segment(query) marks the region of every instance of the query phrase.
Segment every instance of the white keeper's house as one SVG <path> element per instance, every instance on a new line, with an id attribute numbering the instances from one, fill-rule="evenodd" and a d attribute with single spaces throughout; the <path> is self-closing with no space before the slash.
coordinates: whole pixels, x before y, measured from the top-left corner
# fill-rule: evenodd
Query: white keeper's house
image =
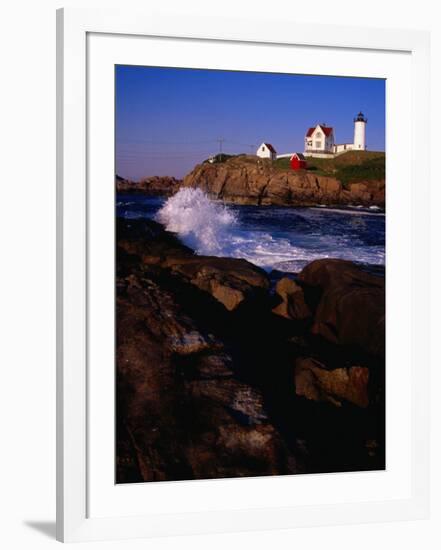
<path id="1" fill-rule="evenodd" d="M 310 157 L 329 158 L 343 153 L 350 150 L 366 150 L 366 128 L 367 120 L 361 111 L 354 119 L 354 138 L 353 143 L 335 144 L 334 131 L 332 127 L 326 126 L 326 124 L 318 124 L 314 127 L 309 128 L 305 136 L 305 146 L 304 155 Z"/>
<path id="2" fill-rule="evenodd" d="M 277 154 L 275 149 L 272 144 L 264 142 L 259 146 L 259 147 L 256 152 L 256 155 L 261 158 L 268 158 L 272 160 L 274 160 L 277 158 Z"/>
<path id="3" fill-rule="evenodd" d="M 334 154 L 334 135 L 333 128 L 329 127 L 322 123 L 323 124 L 318 124 L 314 127 L 310 127 L 307 132 L 305 138 L 305 150 L 304 152 L 305 156 L 315 156 L 326 157 Z"/>

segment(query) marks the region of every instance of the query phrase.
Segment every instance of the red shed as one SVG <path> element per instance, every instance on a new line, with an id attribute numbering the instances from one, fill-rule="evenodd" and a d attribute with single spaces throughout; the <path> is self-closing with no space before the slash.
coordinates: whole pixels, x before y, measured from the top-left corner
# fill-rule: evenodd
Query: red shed
<path id="1" fill-rule="evenodd" d="M 290 165 L 293 170 L 306 169 L 307 167 L 307 163 L 305 157 L 302 153 L 295 153 L 291 156 L 290 161 Z"/>

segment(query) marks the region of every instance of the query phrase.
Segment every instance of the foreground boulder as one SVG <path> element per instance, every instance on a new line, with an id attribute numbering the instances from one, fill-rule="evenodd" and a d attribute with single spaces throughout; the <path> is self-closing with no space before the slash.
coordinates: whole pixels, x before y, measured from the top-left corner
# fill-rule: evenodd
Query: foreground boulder
<path id="1" fill-rule="evenodd" d="M 261 389 L 240 377 L 227 340 L 229 311 L 234 308 L 234 301 L 227 293 L 237 284 L 241 301 L 255 285 L 267 286 L 267 280 L 247 266 L 234 272 L 229 264 L 215 263 L 216 270 L 206 258 L 207 273 L 203 276 L 203 261 L 193 256 L 185 257 L 185 248 L 181 249 L 164 233 L 163 249 L 154 223 L 140 241 L 135 236 L 141 234 L 140 224 L 135 223 L 129 228 L 135 238 L 128 247 L 130 231 L 120 230 L 121 241 L 118 256 L 117 291 L 117 442 L 117 482 L 130 482 L 291 474 L 305 471 L 270 418 Z M 149 235 L 160 260 L 148 262 L 144 254 L 136 254 L 144 248 L 140 243 L 147 240 Z M 219 294 L 213 279 L 225 277 L 225 295 Z M 173 261 L 164 251 L 169 245 L 171 254 L 179 252 Z"/>
<path id="2" fill-rule="evenodd" d="M 291 320 L 298 320 L 302 321 L 311 317 L 311 311 L 305 301 L 303 290 L 295 281 L 287 277 L 284 277 L 278 281 L 275 288 L 276 295 L 281 299 L 281 303 L 271 310 L 276 314 Z"/>
<path id="3" fill-rule="evenodd" d="M 385 279 L 365 272 L 351 262 L 342 260 L 327 259 L 313 261 L 302 270 L 298 277 L 299 282 L 315 304 L 311 334 L 333 344 L 347 347 L 361 353 L 377 357 L 384 358 L 385 348 Z"/>
<path id="4" fill-rule="evenodd" d="M 300 471 L 295 458 L 268 417 L 261 391 L 236 378 L 231 358 L 222 341 L 202 330 L 186 313 L 176 295 L 160 288 L 144 271 L 141 277 L 132 276 L 118 281 L 117 322 L 117 372 L 118 418 L 124 422 L 118 427 L 119 456 L 118 482 L 149 481 L 249 476 L 294 473 Z M 135 473 L 130 479 L 128 465 Z"/>
<path id="5" fill-rule="evenodd" d="M 369 405 L 368 387 L 369 377 L 369 369 L 365 367 L 355 366 L 347 368 L 339 368 L 328 370 L 323 364 L 316 360 L 311 358 L 298 358 L 296 361 L 295 372 L 295 380 L 296 394 L 315 401 L 325 401 L 340 407 L 345 400 L 353 404 L 364 408 Z"/>
<path id="6" fill-rule="evenodd" d="M 192 250 L 183 245 L 172 235 L 165 232 L 160 224 L 149 220 L 145 220 L 137 223 L 128 232 L 124 224 L 120 221 L 118 245 L 125 253 L 138 255 L 144 265 L 160 267 L 180 276 L 190 283 L 202 290 L 209 293 L 229 311 L 234 310 L 247 299 L 251 299 L 269 288 L 269 282 L 268 277 L 264 271 L 243 259 L 202 256 L 195 255 Z"/>
<path id="7" fill-rule="evenodd" d="M 248 298 L 252 298 L 258 294 L 260 290 L 267 290 L 269 286 L 268 278 L 264 271 L 245 260 L 229 258 L 221 258 L 199 256 L 190 258 L 169 258 L 162 265 L 171 269 L 173 273 L 178 273 L 192 284 L 209 293 L 224 306 L 227 310 L 232 311 Z"/>

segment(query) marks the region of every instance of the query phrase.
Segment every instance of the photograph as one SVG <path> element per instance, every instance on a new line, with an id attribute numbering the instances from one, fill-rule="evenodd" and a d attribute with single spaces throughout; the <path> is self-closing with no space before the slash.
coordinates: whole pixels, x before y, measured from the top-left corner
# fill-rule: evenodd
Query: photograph
<path id="1" fill-rule="evenodd" d="M 402 550 L 441 549 L 441 432 L 437 419 L 441 417 L 438 335 L 441 329 L 440 180 L 436 159 L 441 123 L 441 40 L 437 1 L 402 4 L 374 0 L 365 8 L 349 0 L 320 0 L 301 7 L 291 0 L 260 4 L 253 0 L 145 2 L 26 0 L 2 4 L 2 117 L 3 187 L 2 352 L 2 473 L 2 547 L 8 550 L 54 550 L 54 544 L 82 543 L 81 550 L 241 550 L 373 550 L 377 546 Z"/>
<path id="2" fill-rule="evenodd" d="M 115 484 L 386 470 L 385 421 L 385 377 L 386 166 L 386 79 L 376 78 L 127 65 L 115 66 Z"/>

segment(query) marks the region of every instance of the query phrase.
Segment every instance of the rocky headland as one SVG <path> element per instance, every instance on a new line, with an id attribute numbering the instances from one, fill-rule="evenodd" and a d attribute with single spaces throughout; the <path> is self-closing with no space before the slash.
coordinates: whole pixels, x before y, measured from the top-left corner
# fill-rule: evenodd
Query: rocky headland
<path id="1" fill-rule="evenodd" d="M 274 162 L 267 159 L 244 155 L 228 156 L 224 155 L 220 162 L 204 162 L 198 165 L 181 180 L 166 176 L 155 176 L 143 179 L 137 182 L 116 177 L 116 192 L 169 196 L 174 194 L 182 187 L 200 188 L 211 198 L 238 205 L 315 206 L 319 205 L 336 206 L 361 205 L 367 207 L 374 206 L 385 209 L 385 182 L 384 153 L 354 152 L 353 151 L 332 159 L 312 159 L 308 161 L 310 165 L 308 169 L 295 171 L 289 168 L 285 159 L 280 159 Z"/>
<path id="2" fill-rule="evenodd" d="M 197 255 L 155 221 L 117 219 L 117 482 L 127 482 L 231 477 L 379 469 L 384 468 L 384 279 L 367 273 L 351 262 L 340 260 L 314 260 L 297 275 L 269 274 L 245 260 Z M 226 181 L 224 186 L 210 188 L 213 193 L 233 193 Z M 200 166 L 201 175 L 214 169 L 220 175 L 222 167 Z"/>
<path id="3" fill-rule="evenodd" d="M 377 206 L 385 208 L 385 179 L 356 178 L 356 182 L 340 181 L 337 176 L 324 175 L 314 170 L 298 170 L 282 169 L 271 160 L 248 156 L 237 156 L 220 163 L 203 163 L 196 166 L 183 180 L 182 186 L 198 187 L 207 193 L 211 198 L 220 199 L 228 203 L 252 205 L 301 206 L 313 206 L 324 204 L 331 206 L 350 205 Z"/>
<path id="4" fill-rule="evenodd" d="M 182 182 L 182 180 L 167 176 L 153 176 L 141 179 L 140 181 L 134 181 L 123 178 L 117 175 L 116 178 L 116 191 L 119 193 L 133 193 L 150 195 L 155 196 L 169 196 L 174 194 L 179 188 Z"/>

